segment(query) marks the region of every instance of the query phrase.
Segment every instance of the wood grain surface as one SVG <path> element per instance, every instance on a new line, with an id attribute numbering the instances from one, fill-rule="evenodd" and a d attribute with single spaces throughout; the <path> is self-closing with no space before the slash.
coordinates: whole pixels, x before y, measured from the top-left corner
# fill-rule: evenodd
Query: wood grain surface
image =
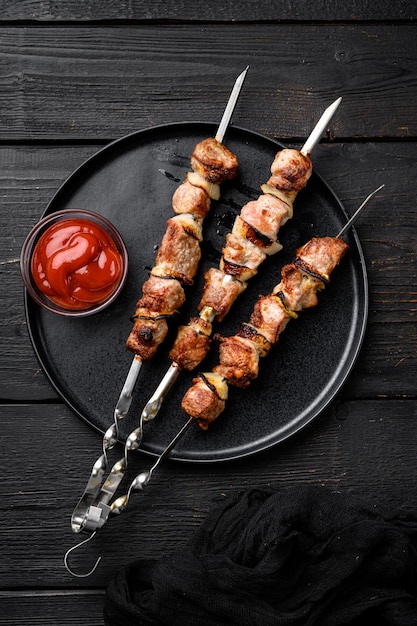
<path id="1" fill-rule="evenodd" d="M 415 512 L 417 489 L 416 419 L 417 339 L 417 229 L 415 185 L 417 162 L 417 34 L 415 1 L 375 2 L 230 2 L 212 3 L 71 0 L 59 2 L 0 2 L 0 298 L 0 395 L 2 423 L 0 538 L 3 557 L 0 562 L 0 626 L 33 624 L 63 626 L 86 623 L 101 626 L 105 588 L 117 569 L 137 558 L 157 559 L 182 547 L 210 509 L 231 493 L 253 487 L 321 485 L 359 496 L 374 508 Z M 313 159 L 315 169 L 335 191 L 349 214 L 381 183 L 386 186 L 361 217 L 356 227 L 363 249 L 369 283 L 369 318 L 361 353 L 337 399 L 311 425 L 280 446 L 246 459 L 209 465 L 165 462 L 144 492 L 135 495 L 124 514 L 111 519 L 92 542 L 71 560 L 78 572 L 87 569 L 101 553 L 104 559 L 92 578 L 72 578 L 63 567 L 63 554 L 81 538 L 70 531 L 70 516 L 101 447 L 101 435 L 79 420 L 55 393 L 37 361 L 27 331 L 18 256 L 25 237 L 62 183 L 81 163 L 111 141 L 135 131 L 169 122 L 219 120 L 234 80 L 247 64 L 251 66 L 232 123 L 299 148 L 325 107 L 341 94 L 343 101 Z M 148 467 L 152 459 L 139 452 L 132 463 L 132 473 Z M 113 457 L 118 459 L 123 449 L 118 445 Z"/>
<path id="2" fill-rule="evenodd" d="M 388 138 L 409 138 L 416 135 L 417 125 L 414 104 L 417 94 L 417 69 L 415 63 L 415 26 L 374 23 L 354 27 L 350 24 L 235 24 L 183 24 L 88 27 L 6 27 L 0 30 L 0 49 L 4 72 L 0 94 L 0 140 L 61 141 L 107 141 L 141 128 L 176 121 L 218 121 L 236 76 L 249 64 L 250 69 L 234 118 L 236 124 L 282 140 L 306 138 L 324 108 L 340 95 L 344 98 L 343 109 L 330 125 L 328 135 L 333 140 Z"/>

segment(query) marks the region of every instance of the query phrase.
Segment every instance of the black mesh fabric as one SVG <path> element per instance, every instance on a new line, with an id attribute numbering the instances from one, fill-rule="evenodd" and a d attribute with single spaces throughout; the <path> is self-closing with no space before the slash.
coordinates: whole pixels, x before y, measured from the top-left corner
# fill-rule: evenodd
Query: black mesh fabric
<path id="1" fill-rule="evenodd" d="M 255 489 L 231 496 L 220 506 L 212 510 L 184 547 L 177 552 L 152 562 L 138 560 L 117 573 L 107 588 L 104 611 L 105 626 L 161 625 L 174 626 L 281 626 L 326 626 L 369 625 L 371 619 L 379 626 L 417 626 L 417 518 L 383 515 L 350 496 L 319 487 L 298 487 L 273 491 Z"/>

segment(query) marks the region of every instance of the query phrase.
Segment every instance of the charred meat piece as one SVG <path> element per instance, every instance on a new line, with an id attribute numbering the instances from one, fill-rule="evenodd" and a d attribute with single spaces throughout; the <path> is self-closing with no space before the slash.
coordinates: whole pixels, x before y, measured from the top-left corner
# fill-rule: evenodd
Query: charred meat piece
<path id="1" fill-rule="evenodd" d="M 255 344 L 260 357 L 266 357 L 273 345 L 267 340 L 265 336 L 260 333 L 259 330 L 252 325 L 248 323 L 244 322 L 240 326 L 238 330 L 237 336 L 247 339 L 251 341 Z"/>
<path id="2" fill-rule="evenodd" d="M 135 308 L 144 308 L 158 313 L 162 315 L 172 315 L 178 311 L 185 301 L 185 295 L 184 288 L 178 280 L 174 279 L 169 279 L 157 276 L 151 274 L 148 280 L 143 284 L 142 291 L 142 296 Z"/>
<path id="3" fill-rule="evenodd" d="M 126 342 L 126 347 L 130 350 L 139 355 L 145 361 L 150 360 L 154 355 L 159 345 L 166 337 L 168 330 L 166 319 L 162 318 L 154 318 L 147 316 L 148 310 L 138 310 L 135 315 L 135 322 L 131 332 Z"/>
<path id="4" fill-rule="evenodd" d="M 271 295 L 259 297 L 255 305 L 251 316 L 249 322 L 252 325 L 273 345 L 277 342 L 279 334 L 283 331 L 291 317 L 288 312 L 284 310 L 280 300 L 271 294 Z"/>
<path id="5" fill-rule="evenodd" d="M 195 275 L 201 256 L 200 243 L 202 239 L 202 234 L 201 223 L 188 214 L 177 216 L 169 219 L 167 223 L 167 229 L 165 233 L 155 261 L 155 266 L 161 266 L 168 276 L 176 276 L 181 281 L 187 284 L 191 284 Z"/>
<path id="6" fill-rule="evenodd" d="M 220 265 L 221 270 L 243 282 L 247 281 L 257 273 L 258 266 L 263 262 L 266 257 L 265 253 L 257 246 L 246 239 L 237 236 L 232 233 L 228 233 L 226 237 L 226 244 L 222 251 L 222 257 Z"/>
<path id="7" fill-rule="evenodd" d="M 235 220 L 232 231 L 232 234 L 243 239 L 247 240 L 257 247 L 267 255 L 273 255 L 282 249 L 282 246 L 277 241 L 262 233 L 247 222 L 239 214 Z"/>
<path id="8" fill-rule="evenodd" d="M 190 416 L 194 417 L 201 428 L 206 430 L 211 422 L 215 420 L 224 409 L 228 395 L 228 390 L 227 385 L 221 376 L 213 373 L 209 373 L 197 377 L 193 379 L 193 385 L 186 393 L 183 398 L 181 405 L 183 410 Z"/>
<path id="9" fill-rule="evenodd" d="M 282 268 L 282 281 L 273 289 L 273 294 L 280 296 L 284 305 L 288 310 L 293 312 L 316 306 L 318 302 L 317 291 L 324 289 L 324 284 L 321 280 L 303 272 L 294 264 L 288 264 Z"/>
<path id="10" fill-rule="evenodd" d="M 190 371 L 196 368 L 206 356 L 210 348 L 211 324 L 201 318 L 195 317 L 190 320 L 188 324 L 179 327 L 176 339 L 172 348 L 168 357 L 182 368 Z"/>
<path id="11" fill-rule="evenodd" d="M 289 149 L 285 148 L 277 153 L 271 167 L 271 171 L 272 175 L 267 183 L 272 188 L 283 191 L 290 198 L 295 198 L 297 192 L 304 188 L 312 172 L 312 164 L 310 158 L 297 150 Z"/>
<path id="12" fill-rule="evenodd" d="M 209 182 L 219 184 L 227 180 L 233 179 L 237 175 L 238 167 L 238 162 L 236 156 L 222 144 L 214 138 L 209 138 L 202 141 L 196 145 L 191 157 L 191 165 L 193 170 L 199 174 Z"/>
<path id="13" fill-rule="evenodd" d="M 313 275 L 323 278 L 327 283 L 331 273 L 341 260 L 348 249 L 348 245 L 342 240 L 337 238 L 326 237 L 324 238 L 313 238 L 306 244 L 296 251 L 297 256 L 295 263 Z"/>
<path id="14" fill-rule="evenodd" d="M 252 341 L 239 336 L 223 337 L 216 335 L 215 338 L 219 340 L 219 356 L 220 364 L 213 367 L 213 372 L 219 374 L 226 379 L 228 383 L 238 387 L 247 387 L 258 375 L 259 359 L 259 355 L 256 344 Z"/>
<path id="15" fill-rule="evenodd" d="M 194 216 L 204 218 L 207 214 L 211 205 L 210 198 L 206 191 L 201 187 L 195 186 L 186 180 L 177 188 L 173 195 L 172 204 L 174 212 L 178 214 L 187 213 L 192 213 Z"/>
<path id="16" fill-rule="evenodd" d="M 240 214 L 243 220 L 272 241 L 275 241 L 279 230 L 289 219 L 289 215 L 288 206 L 282 201 L 271 195 L 261 195 L 257 200 L 248 202 L 242 209 Z"/>
<path id="17" fill-rule="evenodd" d="M 222 321 L 229 311 L 236 298 L 245 290 L 246 284 L 234 279 L 221 270 L 214 268 L 210 268 L 205 275 L 205 282 L 202 297 L 198 306 L 199 312 L 205 308 L 212 308 L 216 313 L 217 321 Z"/>

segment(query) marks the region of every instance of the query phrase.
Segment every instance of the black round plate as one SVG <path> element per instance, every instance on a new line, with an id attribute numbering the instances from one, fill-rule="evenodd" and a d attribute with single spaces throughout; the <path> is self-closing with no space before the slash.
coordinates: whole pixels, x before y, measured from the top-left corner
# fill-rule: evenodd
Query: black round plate
<path id="1" fill-rule="evenodd" d="M 99 314 L 79 319 L 69 319 L 48 313 L 26 298 L 26 313 L 31 339 L 41 365 L 58 393 L 77 415 L 99 431 L 104 432 L 112 422 L 114 409 L 132 360 L 132 354 L 125 349 L 125 341 L 131 329 L 131 317 L 166 227 L 166 220 L 173 215 L 170 198 L 190 167 L 189 160 L 196 142 L 215 134 L 215 125 L 205 123 L 180 123 L 160 126 L 137 132 L 112 143 L 90 158 L 67 179 L 48 205 L 45 214 L 66 208 L 90 209 L 109 218 L 120 231 L 128 249 L 130 262 L 127 283 L 120 297 L 108 308 Z M 197 462 L 229 460 L 261 451 L 290 437 L 313 420 L 332 400 L 349 374 L 361 345 L 365 329 L 368 304 L 366 271 L 360 244 L 352 229 L 346 236 L 351 251 L 335 272 L 332 282 L 319 296 L 320 306 L 302 313 L 297 321 L 291 322 L 268 357 L 261 360 L 259 377 L 246 390 L 231 388 L 226 409 L 206 433 L 195 426 L 189 430 L 170 455 L 173 459 Z M 137 424 L 140 412 L 170 364 L 167 353 L 173 341 L 177 324 L 196 314 L 205 269 L 218 264 L 224 239 L 241 207 L 248 201 L 259 196 L 261 184 L 268 179 L 272 160 L 282 145 L 257 133 L 231 126 L 224 142 L 238 156 L 240 167 L 238 178 L 222 187 L 222 198 L 213 207 L 204 225 L 203 259 L 188 301 L 153 361 L 143 364 L 130 413 L 121 423 L 120 437 L 123 442 Z M 279 238 L 285 249 L 266 261 L 220 327 L 213 329 L 225 335 L 235 334 L 240 323 L 248 319 L 258 295 L 269 293 L 280 280 L 280 267 L 293 259 L 295 250 L 314 236 L 335 236 L 348 219 L 334 192 L 314 172 L 307 186 L 296 198 L 293 218 L 281 230 Z M 158 455 L 186 420 L 180 402 L 194 375 L 183 371 L 154 422 L 146 424 L 142 450 Z M 207 372 L 217 361 L 216 345 L 200 369 Z"/>

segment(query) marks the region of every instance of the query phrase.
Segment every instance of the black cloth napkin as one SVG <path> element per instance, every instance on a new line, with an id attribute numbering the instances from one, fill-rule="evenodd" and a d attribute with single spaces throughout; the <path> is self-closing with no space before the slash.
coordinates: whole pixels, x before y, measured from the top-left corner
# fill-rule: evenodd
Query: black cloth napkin
<path id="1" fill-rule="evenodd" d="M 417 626 L 417 519 L 410 516 L 388 518 L 350 496 L 326 488 L 300 487 L 275 491 L 256 489 L 237 494 L 212 511 L 181 550 L 154 562 L 138 560 L 119 572 L 108 585 L 103 613 L 106 626 L 166 625 L 171 626 L 267 626 L 271 625 L 302 626 L 360 626 L 374 623 L 380 626 Z"/>

